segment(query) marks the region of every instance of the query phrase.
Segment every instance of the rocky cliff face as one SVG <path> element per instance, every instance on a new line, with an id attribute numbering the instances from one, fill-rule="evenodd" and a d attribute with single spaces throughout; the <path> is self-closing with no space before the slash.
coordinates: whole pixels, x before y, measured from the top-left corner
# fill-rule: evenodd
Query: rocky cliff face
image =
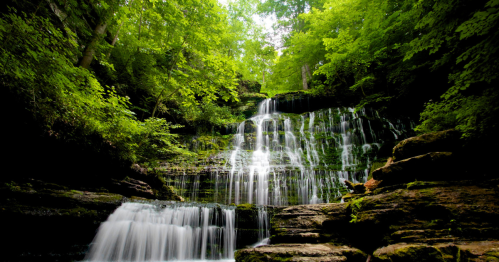
<path id="1" fill-rule="evenodd" d="M 114 186 L 119 190 L 125 192 L 129 199 L 120 194 L 104 192 L 95 192 L 72 190 L 64 186 L 32 179 L 21 182 L 13 182 L 0 184 L 0 216 L 2 220 L 2 238 L 5 240 L 2 245 L 3 250 L 2 261 L 78 261 L 82 260 L 100 225 L 124 201 L 137 200 L 146 201 L 146 199 L 136 195 L 150 196 L 153 192 L 148 184 L 134 179 L 116 180 Z"/>
<path id="2" fill-rule="evenodd" d="M 244 249 L 237 252 L 236 261 L 289 261 L 459 261 L 499 261 L 499 179 L 492 176 L 484 177 L 479 174 L 468 176 L 469 170 L 458 170 L 454 166 L 462 166 L 461 158 L 451 158 L 453 153 L 435 153 L 424 150 L 420 155 L 396 156 L 398 161 L 377 170 L 373 175 L 377 184 L 362 194 L 350 194 L 344 198 L 349 203 L 307 205 L 284 207 L 274 209 L 275 214 L 271 220 L 271 245 L 263 247 Z M 355 250 L 355 254 L 365 254 L 358 257 L 324 255 L 324 245 L 336 250 Z M 412 141 L 406 141 L 397 146 L 395 151 L 402 152 L 404 143 L 409 145 Z M 413 138 L 411 140 L 420 141 L 425 139 Z M 425 144 L 425 148 L 434 148 Z M 454 140 L 454 136 L 446 136 Z M 440 150 L 438 145 L 434 150 Z M 315 257 L 310 259 L 303 257 Z"/>

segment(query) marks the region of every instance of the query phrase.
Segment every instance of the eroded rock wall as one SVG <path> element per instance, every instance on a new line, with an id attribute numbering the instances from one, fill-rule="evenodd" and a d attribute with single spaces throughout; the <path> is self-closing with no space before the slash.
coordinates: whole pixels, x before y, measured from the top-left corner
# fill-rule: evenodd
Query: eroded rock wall
<path id="1" fill-rule="evenodd" d="M 364 193 L 351 193 L 343 198 L 348 203 L 304 205 L 277 208 L 271 220 L 271 245 L 264 248 L 246 249 L 237 252 L 236 261 L 245 261 L 249 258 L 253 258 L 257 261 L 316 261 L 330 261 L 326 259 L 310 260 L 300 255 L 309 252 L 314 253 L 314 245 L 330 244 L 338 248 L 345 246 L 367 254 L 367 261 L 413 262 L 428 261 L 499 261 L 499 179 L 492 172 L 485 175 L 481 173 L 471 174 L 471 169 L 460 169 L 463 154 L 457 150 L 460 157 L 454 157 L 455 152 L 428 152 L 423 148 L 436 148 L 431 145 L 419 142 L 428 140 L 430 144 L 442 146 L 446 144 L 434 137 L 452 141 L 456 139 L 455 134 L 450 135 L 446 132 L 409 139 L 395 147 L 395 151 L 404 152 L 418 152 L 416 156 L 404 153 L 406 157 L 399 156 L 395 162 L 388 161 L 386 165 L 373 172 L 374 179 L 366 185 L 368 190 Z M 299 246 L 299 251 L 288 251 L 284 257 L 282 245 Z M 357 261 L 346 256 L 332 261 Z M 404 150 L 404 145 L 412 144 L 410 150 Z M 321 257 L 320 252 L 316 252 L 316 257 Z M 451 145 L 447 150 L 453 150 Z"/>
<path id="2" fill-rule="evenodd" d="M 306 243 L 313 244 L 328 243 L 339 246 L 345 245 L 359 249 L 368 254 L 374 254 L 374 261 L 391 261 L 388 257 L 397 257 L 394 261 L 426 261 L 416 259 L 423 256 L 414 254 L 423 252 L 428 257 L 433 257 L 432 252 L 445 249 L 445 247 L 455 246 L 461 250 L 475 250 L 471 245 L 482 245 L 485 252 L 494 252 L 499 238 L 499 179 L 479 182 L 474 181 L 440 182 L 416 182 L 389 188 L 383 188 L 355 199 L 348 203 L 306 205 L 278 208 L 271 221 L 271 246 L 266 247 L 266 255 L 275 244 Z M 461 252 L 467 252 L 469 257 L 479 257 L 479 251 L 449 251 L 447 255 L 454 259 Z M 277 254 L 281 252 L 279 246 L 275 246 Z M 241 256 L 251 253 L 247 250 L 242 252 Z M 454 260 L 427 260 L 431 261 L 456 261 Z M 405 253 L 403 259 L 401 253 L 403 248 Z M 257 247 L 254 252 L 261 253 Z"/>

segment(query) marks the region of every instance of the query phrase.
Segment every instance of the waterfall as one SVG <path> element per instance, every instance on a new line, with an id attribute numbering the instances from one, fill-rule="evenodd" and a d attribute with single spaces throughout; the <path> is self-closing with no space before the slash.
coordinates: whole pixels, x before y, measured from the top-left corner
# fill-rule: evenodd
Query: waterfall
<path id="1" fill-rule="evenodd" d="M 228 149 L 216 155 L 224 164 L 212 170 L 210 176 L 203 175 L 199 176 L 179 173 L 166 177 L 168 184 L 176 188 L 176 192 L 188 201 L 207 202 L 217 202 L 226 205 L 248 203 L 260 205 L 290 205 L 335 202 L 346 191 L 342 181 L 347 179 L 353 182 L 365 182 L 378 151 L 386 141 L 403 140 L 414 125 L 410 120 L 391 120 L 382 118 L 376 110 L 338 107 L 318 110 L 301 114 L 281 113 L 277 111 L 277 101 L 269 99 L 260 102 L 256 115 L 236 125 L 232 125 L 235 133 Z"/>
<path id="2" fill-rule="evenodd" d="M 343 181 L 348 179 L 354 182 L 365 182 L 371 165 L 377 152 L 389 133 L 400 139 L 405 131 L 405 125 L 399 121 L 397 125 L 383 118 L 375 111 L 363 109 L 356 112 L 353 108 L 333 108 L 301 114 L 281 114 L 276 111 L 274 100 L 268 99 L 260 103 L 258 114 L 241 123 L 235 136 L 227 166 L 230 170 L 230 179 L 226 179 L 228 191 L 225 204 L 236 203 L 234 204 L 249 203 L 260 205 L 290 205 L 329 202 L 341 196 L 340 190 L 343 186 Z M 371 128 L 371 121 L 382 123 L 386 128 L 376 131 Z M 246 131 L 243 127 L 250 122 L 254 130 Z"/>
<path id="3" fill-rule="evenodd" d="M 124 203 L 101 225 L 88 254 L 84 260 L 89 261 L 160 261 L 181 260 L 185 261 L 192 260 L 224 260 L 233 261 L 235 248 L 235 207 L 212 205 L 169 203 L 165 208 L 158 205 L 135 203 Z"/>
<path id="4" fill-rule="evenodd" d="M 278 113 L 275 100 L 267 99 L 260 104 L 256 115 L 238 124 L 231 145 L 218 156 L 225 162 L 210 173 L 190 175 L 183 171 L 166 177 L 167 184 L 175 187 L 177 193 L 189 203 L 162 203 L 156 204 L 124 203 L 102 224 L 86 257 L 87 261 L 164 261 L 179 260 L 183 261 L 226 260 L 233 261 L 233 254 L 236 247 L 235 208 L 234 204 L 255 204 L 257 211 L 258 240 L 253 246 L 269 244 L 269 219 L 267 205 L 283 206 L 302 204 L 328 203 L 337 201 L 346 190 L 343 182 L 348 179 L 353 182 L 366 182 L 372 164 L 381 145 L 388 140 L 407 138 L 406 126 L 413 127 L 414 123 L 407 121 L 391 121 L 380 117 L 377 111 L 366 109 L 356 111 L 352 108 L 331 108 L 300 114 Z M 210 202 L 213 204 L 199 204 L 195 202 Z M 230 130 L 236 129 L 236 125 L 231 125 Z M 295 106 L 293 98 L 291 106 Z"/>

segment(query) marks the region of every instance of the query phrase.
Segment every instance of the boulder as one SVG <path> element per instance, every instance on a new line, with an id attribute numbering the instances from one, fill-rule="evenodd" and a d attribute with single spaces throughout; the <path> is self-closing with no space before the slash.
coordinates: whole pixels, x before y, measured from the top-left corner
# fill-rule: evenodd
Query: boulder
<path id="1" fill-rule="evenodd" d="M 462 141 L 460 139 L 461 133 L 455 130 L 451 129 L 451 130 L 442 131 L 425 134 L 409 138 L 402 141 L 393 148 L 393 156 L 395 161 L 398 161 L 420 155 L 430 152 L 454 152 L 460 149 L 462 145 Z"/>
<path id="2" fill-rule="evenodd" d="M 365 193 L 366 189 L 366 188 L 363 183 L 354 183 L 348 180 L 345 180 L 344 182 L 346 186 L 349 190 L 351 190 L 356 194 L 361 194 Z"/>
<path id="3" fill-rule="evenodd" d="M 275 245 L 262 246 L 255 248 L 244 249 L 236 251 L 235 255 L 235 259 L 237 262 L 284 261 L 305 261 L 338 262 L 342 261 L 357 262 L 365 262 L 367 257 L 366 254 L 358 249 L 346 246 L 336 246 L 328 244 L 279 244 Z"/>
<path id="4" fill-rule="evenodd" d="M 121 180 L 112 180 L 112 186 L 111 188 L 115 191 L 120 193 L 126 196 L 136 196 L 148 198 L 154 198 L 155 196 L 150 185 L 142 181 L 130 178 L 128 178 Z"/>
<path id="5" fill-rule="evenodd" d="M 398 161 L 377 169 L 373 173 L 373 177 L 375 180 L 382 181 L 379 186 L 385 186 L 416 181 L 435 181 L 456 180 L 461 179 L 460 172 L 458 172 L 458 165 L 454 162 L 453 153 L 449 152 L 432 152 L 426 154 Z"/>
<path id="6" fill-rule="evenodd" d="M 382 246 L 384 241 L 391 243 L 425 243 L 429 244 L 446 243 L 453 241 L 469 241 L 498 240 L 499 227 L 497 223 L 499 219 L 498 180 L 493 180 L 477 184 L 472 184 L 468 181 L 444 182 L 414 182 L 407 185 L 405 189 L 400 189 L 371 196 L 366 196 L 356 204 L 357 209 L 349 209 L 356 216 L 355 227 L 363 234 L 371 236 L 377 236 L 380 240 L 372 240 L 371 244 L 384 239 L 377 245 Z M 352 236 L 352 242 L 362 235 Z M 323 224 L 323 228 L 327 229 L 327 220 Z"/>
<path id="7" fill-rule="evenodd" d="M 364 185 L 367 190 L 370 191 L 374 191 L 379 185 L 381 181 L 377 180 L 374 180 L 372 177 L 371 179 L 367 181 Z"/>

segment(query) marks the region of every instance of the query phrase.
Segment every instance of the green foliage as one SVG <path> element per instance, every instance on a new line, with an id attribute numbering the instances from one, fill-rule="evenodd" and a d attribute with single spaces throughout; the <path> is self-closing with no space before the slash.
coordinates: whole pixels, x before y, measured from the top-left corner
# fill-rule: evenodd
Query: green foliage
<path id="1" fill-rule="evenodd" d="M 251 17 L 256 6 L 255 1 L 242 1 L 230 5 L 233 9 L 226 10 L 215 0 L 170 1 L 162 2 L 143 0 L 127 1 L 115 0 L 95 2 L 70 0 L 66 1 L 42 1 L 37 4 L 24 1 L 11 1 L 6 4 L 17 7 L 19 11 L 12 8 L 0 18 L 0 77 L 3 85 L 19 97 L 48 134 L 87 145 L 101 139 L 94 147 L 97 151 L 104 145 L 116 150 L 117 157 L 134 162 L 147 162 L 153 164 L 155 160 L 172 158 L 178 155 L 192 155 L 177 142 L 174 129 L 183 127 L 211 129 L 242 120 L 242 114 L 234 114 L 228 105 L 238 101 L 238 84 L 249 79 L 258 79 L 273 56 L 273 49 L 264 47 L 262 31 L 253 30 Z M 83 55 L 94 57 L 88 70 L 76 66 Z M 262 63 L 246 66 L 242 64 L 264 55 L 271 57 Z M 244 24 L 238 23 L 239 14 L 249 19 Z M 96 31 L 97 26 L 105 24 L 103 34 Z M 245 52 L 240 51 L 239 43 L 244 43 Z M 237 71 L 243 72 L 243 78 L 238 77 Z M 247 72 L 261 72 L 255 75 Z"/>
<path id="2" fill-rule="evenodd" d="M 288 2 L 266 1 L 260 8 L 266 14 L 274 13 L 281 20 L 279 26 L 291 29 L 285 40 L 285 48 L 275 62 L 267 89 L 273 93 L 301 89 L 302 65 L 307 64 L 313 72 L 312 80 L 307 78 L 314 93 L 333 95 L 345 101 L 353 100 L 359 108 L 369 106 L 396 114 L 415 115 L 421 113 L 421 125 L 416 129 L 420 132 L 457 128 L 468 138 L 492 137 L 497 130 L 498 114 L 497 91 L 499 64 L 499 33 L 495 30 L 499 25 L 499 2 L 492 0 L 481 2 L 419 0 L 398 1 L 384 0 L 369 1 L 363 0 L 328 0 L 311 4 L 309 13 L 297 7 L 307 1 Z"/>
<path id="3" fill-rule="evenodd" d="M 256 8 L 260 1 L 254 0 L 240 0 L 238 1 L 229 1 L 228 6 L 229 27 L 227 29 L 228 33 L 233 41 L 230 45 L 231 46 L 230 53 L 236 60 L 237 64 L 237 70 L 246 80 L 257 81 L 264 85 L 266 80 L 263 80 L 268 77 L 269 70 L 273 63 L 276 53 L 273 46 L 269 42 L 269 36 L 263 33 L 263 28 L 257 26 L 253 18 L 256 13 Z"/>
<path id="4" fill-rule="evenodd" d="M 231 111 L 229 107 L 225 106 L 219 106 L 215 104 L 210 102 L 202 103 L 198 108 L 186 107 L 184 108 L 185 112 L 184 113 L 187 121 L 191 121 L 200 125 L 221 127 L 229 123 L 240 122 L 245 119 L 240 116 L 234 116 Z"/>
<path id="5" fill-rule="evenodd" d="M 17 185 L 14 181 L 9 182 L 11 183 L 4 183 L 4 184 L 9 190 L 13 192 L 20 191 L 21 191 L 21 187 Z"/>
<path id="6" fill-rule="evenodd" d="M 442 96 L 440 101 L 428 104 L 421 116 L 422 123 L 417 130 L 423 132 L 434 130 L 441 130 L 450 126 L 455 127 L 464 133 L 464 137 L 475 137 L 486 136 L 497 130 L 498 105 L 497 100 L 497 78 L 499 49 L 496 44 L 499 40 L 499 33 L 491 28 L 497 28 L 499 21 L 498 1 L 489 1 L 484 4 L 475 4 L 470 6 L 461 1 L 457 3 L 446 1 L 435 3 L 431 12 L 424 12 L 426 2 L 422 2 L 417 7 L 422 17 L 417 27 L 425 29 L 427 33 L 411 41 L 411 49 L 407 54 L 405 59 L 409 59 L 415 54 L 427 50 L 438 55 L 432 62 L 432 68 L 447 66 L 452 67 L 449 76 L 450 87 Z M 467 16 L 458 16 L 464 12 Z"/>
<path id="7" fill-rule="evenodd" d="M 322 8 L 323 0 L 276 1 L 275 1 L 264 1 L 259 6 L 259 14 L 266 15 L 274 14 L 278 21 L 274 26 L 274 30 L 283 37 L 282 46 L 278 43 L 274 43 L 276 49 L 282 50 L 282 54 L 273 61 L 267 83 L 264 92 L 271 94 L 276 94 L 304 89 L 302 72 L 307 79 L 305 82 L 311 82 L 311 71 L 324 58 L 324 50 L 322 40 L 322 36 L 318 38 L 312 38 L 308 36 L 314 32 L 309 31 L 308 22 L 300 16 L 308 9 L 313 8 Z"/>
<path id="8" fill-rule="evenodd" d="M 104 88 L 90 72 L 84 69 L 74 66 L 71 58 L 75 56 L 71 48 L 76 44 L 71 38 L 67 38 L 62 32 L 46 19 L 37 16 L 29 17 L 23 13 L 20 17 L 12 12 L 0 19 L 1 78 L 4 85 L 23 98 L 26 103 L 26 107 L 44 124 L 46 131 L 51 134 L 73 140 L 82 140 L 76 130 L 86 135 L 98 134 L 103 141 L 119 150 L 119 157 L 132 161 L 138 161 L 143 156 L 165 157 L 165 154 L 179 154 L 178 150 L 171 146 L 175 144 L 174 137 L 169 134 L 169 128 L 177 128 L 160 119 L 153 119 L 143 122 L 137 121 L 133 112 L 128 109 L 129 103 L 128 98 L 117 95 L 112 87 Z M 60 128 L 70 125 L 75 131 Z M 166 150 L 163 146 L 170 146 Z"/>
<path id="9" fill-rule="evenodd" d="M 363 196 L 362 198 L 354 199 L 349 202 L 347 208 L 349 208 L 351 211 L 351 215 L 352 219 L 351 219 L 350 223 L 357 223 L 358 221 L 358 213 L 361 211 L 363 203 L 361 202 L 364 200 Z"/>
<path id="10" fill-rule="evenodd" d="M 130 94 L 134 96 L 145 96 L 138 104 L 142 112 L 154 117 L 161 113 L 173 114 L 169 110 L 181 107 L 199 107 L 201 103 L 210 103 L 220 98 L 225 101 L 232 100 L 237 100 L 236 85 L 236 66 L 235 62 L 225 49 L 230 36 L 226 34 L 227 23 L 226 16 L 216 1 L 169 1 L 161 4 L 145 1 L 134 1 L 130 7 L 130 11 L 123 14 L 123 25 L 121 29 L 126 34 L 120 34 L 120 40 L 116 46 L 116 52 L 111 53 L 111 62 L 116 61 L 116 72 L 108 72 L 115 79 L 122 89 L 122 94 Z"/>

